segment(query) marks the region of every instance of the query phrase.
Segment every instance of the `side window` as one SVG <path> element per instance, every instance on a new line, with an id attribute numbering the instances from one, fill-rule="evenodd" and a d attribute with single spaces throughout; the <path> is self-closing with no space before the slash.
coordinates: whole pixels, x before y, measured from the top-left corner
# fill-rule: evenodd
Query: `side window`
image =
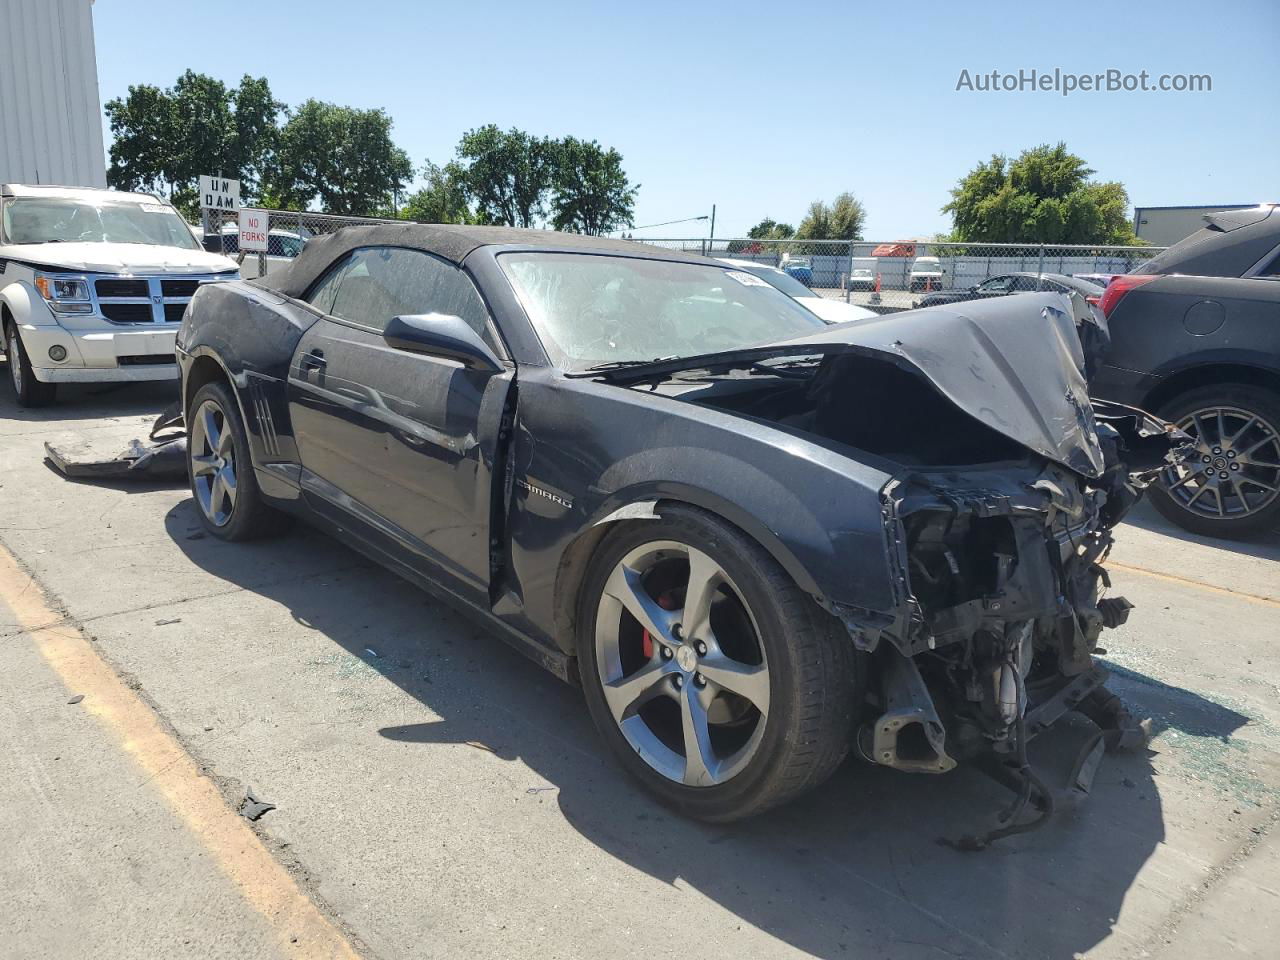
<path id="1" fill-rule="evenodd" d="M 1008 285 L 1009 292 L 1031 292 L 1037 290 L 1038 285 L 1036 278 L 1026 277 L 1014 277 Z"/>
<path id="2" fill-rule="evenodd" d="M 989 279 L 983 282 L 978 285 L 978 291 L 985 293 L 993 293 L 1002 292 L 1008 289 L 1012 277 L 1004 276 Z"/>
<path id="3" fill-rule="evenodd" d="M 330 314 L 380 331 L 395 315 L 441 313 L 459 316 L 478 333 L 484 334 L 488 318 L 484 305 L 470 280 L 455 266 L 423 252 L 401 248 L 371 247 L 354 252 L 350 268 L 344 275 Z"/>
<path id="4" fill-rule="evenodd" d="M 335 300 L 339 287 L 346 272 L 353 260 L 353 255 L 348 255 L 334 264 L 303 299 L 321 312 L 327 314 L 332 314 Z"/>

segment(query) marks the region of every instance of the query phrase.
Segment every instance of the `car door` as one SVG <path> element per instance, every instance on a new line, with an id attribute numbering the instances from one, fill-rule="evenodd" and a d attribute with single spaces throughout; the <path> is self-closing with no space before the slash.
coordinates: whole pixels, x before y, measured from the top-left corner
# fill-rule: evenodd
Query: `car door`
<path id="1" fill-rule="evenodd" d="M 495 374 L 466 369 L 454 361 L 393 348 L 382 337 L 387 323 L 397 315 L 440 313 L 459 316 L 496 347 L 497 337 L 482 299 L 467 275 L 453 264 L 421 251 L 392 247 L 367 247 L 353 251 L 328 270 L 304 298 L 325 316 L 308 330 L 294 354 L 289 377 L 290 412 L 298 447 L 304 495 L 313 508 L 345 528 L 354 527 L 375 546 L 465 596 L 478 599 L 488 591 L 491 480 L 503 410 L 514 369 Z"/>

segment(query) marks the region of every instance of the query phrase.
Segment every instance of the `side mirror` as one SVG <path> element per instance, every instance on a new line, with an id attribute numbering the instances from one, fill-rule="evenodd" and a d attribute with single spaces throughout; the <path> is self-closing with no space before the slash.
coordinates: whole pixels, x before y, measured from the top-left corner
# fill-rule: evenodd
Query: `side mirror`
<path id="1" fill-rule="evenodd" d="M 978 284 L 973 284 L 968 288 L 969 292 L 973 293 L 974 292 L 978 292 Z"/>
<path id="2" fill-rule="evenodd" d="M 406 351 L 457 361 L 468 369 L 494 373 L 504 370 L 499 360 L 476 332 L 460 317 L 443 314 L 397 315 L 388 322 L 383 334 L 384 340 L 389 346 Z"/>
<path id="3" fill-rule="evenodd" d="M 217 254 L 223 254 L 222 236 L 219 234 L 206 233 L 201 239 L 202 245 L 206 252 Z"/>

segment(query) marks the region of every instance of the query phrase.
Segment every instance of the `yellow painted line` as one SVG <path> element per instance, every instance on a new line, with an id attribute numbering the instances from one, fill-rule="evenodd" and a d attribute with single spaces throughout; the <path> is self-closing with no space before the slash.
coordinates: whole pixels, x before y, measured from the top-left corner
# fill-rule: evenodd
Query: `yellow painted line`
<path id="1" fill-rule="evenodd" d="M 231 809 L 213 782 L 201 772 L 194 760 L 165 728 L 153 710 L 104 661 L 78 627 L 52 610 L 42 589 L 19 565 L 10 553 L 0 545 L 0 595 L 71 693 L 85 695 L 80 706 L 93 714 L 146 774 L 142 781 L 155 787 L 236 887 L 245 901 L 267 920 L 278 939 L 280 954 L 295 957 L 358 960 L 358 955 L 343 933 L 327 919 L 274 857 L 244 819 Z"/>
<path id="2" fill-rule="evenodd" d="M 1194 579 L 1171 574 L 1157 572 L 1144 568 L 1108 560 L 1102 565 L 1108 569 L 1129 572 L 1175 584 L 1191 587 L 1254 603 L 1280 608 L 1280 600 L 1218 586 Z"/>

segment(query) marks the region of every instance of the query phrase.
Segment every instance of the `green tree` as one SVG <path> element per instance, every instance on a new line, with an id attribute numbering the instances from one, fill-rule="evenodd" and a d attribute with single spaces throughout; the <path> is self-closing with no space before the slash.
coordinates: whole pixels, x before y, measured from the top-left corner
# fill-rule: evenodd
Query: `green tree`
<path id="1" fill-rule="evenodd" d="M 413 171 L 408 155 L 391 140 L 392 119 L 381 109 L 363 110 L 309 99 L 291 112 L 279 135 L 277 159 L 269 178 L 269 193 L 278 205 L 305 209 L 316 203 L 326 212 L 357 216 L 369 216 L 391 207 L 395 196 L 412 179 Z"/>
<path id="2" fill-rule="evenodd" d="M 168 193 L 177 163 L 172 135 L 175 124 L 173 113 L 174 106 L 169 92 L 152 85 L 129 86 L 128 97 L 112 99 L 105 106 L 113 138 L 109 153 L 110 163 L 107 172 L 107 182 L 116 189 Z"/>
<path id="3" fill-rule="evenodd" d="M 863 227 L 866 215 L 865 207 L 852 193 L 844 192 L 837 196 L 831 207 L 830 216 L 830 238 L 844 240 L 863 240 Z"/>
<path id="4" fill-rule="evenodd" d="M 629 182 L 622 168 L 622 156 L 614 149 L 605 150 L 595 141 L 585 141 L 569 136 L 555 144 L 551 182 L 555 193 L 551 201 L 552 222 L 555 229 L 593 235 L 606 234 L 624 225 L 632 227 L 635 195 L 640 187 Z"/>
<path id="5" fill-rule="evenodd" d="M 953 229 L 949 238 L 956 241 L 1073 244 L 1134 244 L 1138 242 L 1128 218 L 1129 200 L 1123 185 L 1117 182 L 1097 182 L 1089 179 L 1095 172 L 1061 142 L 1054 146 L 1044 144 L 1022 152 L 1015 161 L 999 154 L 973 168 L 951 191 L 952 199 L 942 210 L 952 215 Z"/>
<path id="6" fill-rule="evenodd" d="M 862 229 L 865 218 L 865 208 L 852 193 L 843 192 L 829 205 L 821 201 L 813 201 L 794 235 L 796 239 L 811 240 L 838 240 L 849 241 L 862 239 Z M 802 254 L 832 252 L 828 244 L 796 244 L 791 251 Z"/>
<path id="7" fill-rule="evenodd" d="M 552 186 L 556 148 L 553 142 L 514 128 L 503 132 L 494 123 L 468 131 L 462 136 L 457 148 L 458 165 L 464 170 L 463 179 L 479 222 L 517 227 L 531 227 L 546 215 L 546 202 Z"/>
<path id="8" fill-rule="evenodd" d="M 771 239 L 787 239 L 795 235 L 795 228 L 790 224 L 777 222 L 766 216 L 756 225 L 748 230 L 747 236 L 752 239 L 762 240 Z"/>
<path id="9" fill-rule="evenodd" d="M 766 217 L 747 231 L 748 240 L 735 240 L 730 242 L 726 249 L 729 254 L 743 253 L 751 255 L 767 251 L 774 252 L 778 249 L 778 244 L 765 242 L 791 238 L 796 230 L 789 224 L 776 222 L 772 218 Z"/>
<path id="10" fill-rule="evenodd" d="M 796 239 L 809 239 L 816 240 L 827 239 L 831 238 L 832 220 L 832 211 L 824 202 L 815 200 L 811 203 L 805 216 L 801 221 L 795 233 Z"/>
<path id="11" fill-rule="evenodd" d="M 279 141 L 279 116 L 284 107 L 284 103 L 274 100 L 266 78 L 252 78 L 245 75 L 233 94 L 234 120 L 231 148 L 231 163 L 239 171 L 243 194 L 253 199 L 261 200 L 266 177 L 274 161 Z"/>
<path id="12" fill-rule="evenodd" d="M 202 174 L 214 174 L 241 180 L 243 197 L 251 201 L 260 195 L 263 174 L 276 147 L 277 116 L 283 105 L 275 100 L 265 78 L 243 77 L 238 87 L 232 89 L 209 76 L 188 70 L 168 90 L 149 85 L 130 86 L 127 97 L 110 100 L 105 107 L 113 137 L 107 183 L 119 189 L 164 193 L 189 217 L 198 213 L 198 177 Z"/>
<path id="13" fill-rule="evenodd" d="M 399 214 L 402 218 L 421 222 L 466 224 L 474 222 L 475 216 L 469 205 L 465 180 L 465 172 L 457 162 L 450 162 L 442 167 L 428 160 L 421 173 L 427 185 L 410 195 Z"/>

